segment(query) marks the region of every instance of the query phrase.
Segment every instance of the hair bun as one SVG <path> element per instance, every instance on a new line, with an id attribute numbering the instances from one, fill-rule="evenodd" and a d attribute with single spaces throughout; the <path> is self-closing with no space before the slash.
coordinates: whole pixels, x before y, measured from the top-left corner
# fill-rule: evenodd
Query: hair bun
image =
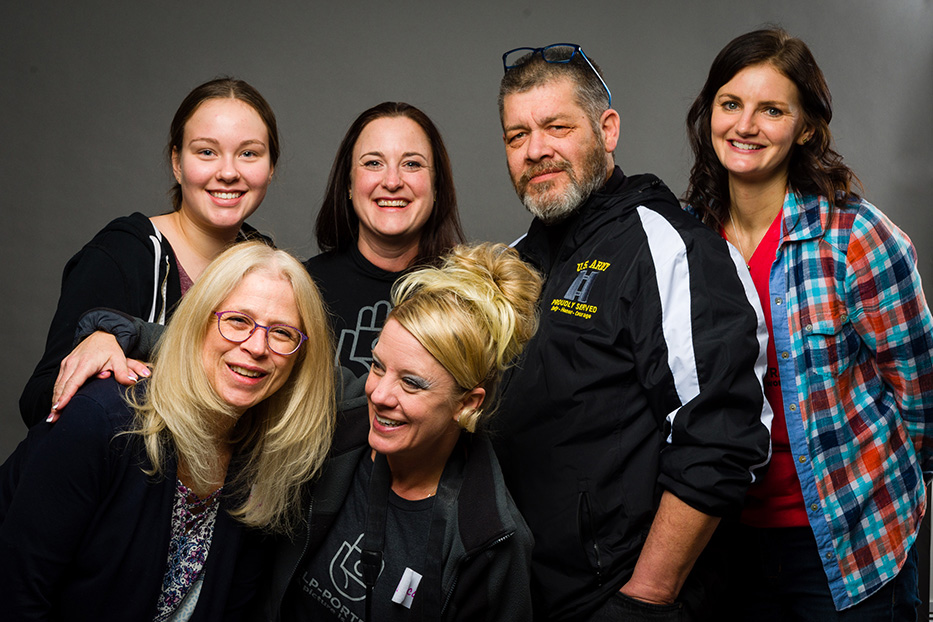
<path id="1" fill-rule="evenodd" d="M 484 243 L 476 245 L 459 245 L 443 258 L 439 266 L 419 269 L 400 279 L 393 289 L 394 309 L 389 316 L 403 325 L 451 373 L 462 388 L 485 387 L 488 395 L 493 392 L 501 374 L 517 357 L 537 329 L 538 319 L 536 304 L 542 288 L 542 278 L 534 268 L 522 261 L 515 250 L 501 243 Z M 472 431 L 476 421 L 462 425 Z"/>

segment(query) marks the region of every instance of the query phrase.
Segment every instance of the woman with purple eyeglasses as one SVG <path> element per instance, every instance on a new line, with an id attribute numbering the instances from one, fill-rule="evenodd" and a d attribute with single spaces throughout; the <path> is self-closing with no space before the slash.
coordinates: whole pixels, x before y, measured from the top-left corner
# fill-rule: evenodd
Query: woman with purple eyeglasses
<path id="1" fill-rule="evenodd" d="M 0 470 L 0 597 L 5 620 L 244 620 L 268 563 L 262 532 L 291 534 L 303 518 L 295 496 L 317 472 L 329 449 L 334 419 L 334 387 L 331 366 L 332 347 L 326 312 L 314 283 L 298 260 L 259 241 L 233 246 L 210 264 L 180 303 L 152 360 L 158 374 L 126 390 L 110 378 L 91 382 L 72 399 L 59 423 L 37 423 Z"/>

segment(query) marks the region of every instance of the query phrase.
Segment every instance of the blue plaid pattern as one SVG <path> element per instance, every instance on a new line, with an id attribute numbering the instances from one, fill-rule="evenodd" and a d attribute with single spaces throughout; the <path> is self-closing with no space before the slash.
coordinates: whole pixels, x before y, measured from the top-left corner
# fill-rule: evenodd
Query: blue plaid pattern
<path id="1" fill-rule="evenodd" d="M 871 595 L 899 572 L 914 542 L 925 507 L 924 477 L 933 467 L 933 321 L 922 290 L 914 250 L 908 237 L 874 206 L 863 200 L 838 208 L 827 230 L 828 203 L 824 197 L 787 194 L 783 208 L 782 238 L 770 279 L 771 307 L 788 431 L 808 513 L 836 605 L 841 610 Z"/>

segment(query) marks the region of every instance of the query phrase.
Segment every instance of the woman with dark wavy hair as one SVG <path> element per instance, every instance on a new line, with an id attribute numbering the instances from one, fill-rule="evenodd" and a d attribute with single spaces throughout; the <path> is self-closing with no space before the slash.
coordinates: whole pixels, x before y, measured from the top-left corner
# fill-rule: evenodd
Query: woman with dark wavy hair
<path id="1" fill-rule="evenodd" d="M 390 287 L 408 268 L 421 264 L 430 264 L 464 239 L 458 213 L 450 162 L 441 136 L 433 122 L 418 108 L 403 102 L 384 102 L 362 112 L 350 126 L 339 147 L 330 174 L 324 200 L 315 225 L 317 243 L 323 253 L 308 260 L 305 265 L 317 281 L 334 316 L 334 326 L 338 344 L 337 362 L 357 377 L 365 376 L 371 362 L 372 342 L 390 310 Z"/>
<path id="2" fill-rule="evenodd" d="M 744 34 L 728 44 L 715 59 L 705 83 L 686 120 L 695 160 L 685 200 L 690 209 L 728 240 L 748 267 L 759 295 L 771 338 L 765 392 L 773 410 L 771 465 L 766 475 L 751 486 L 735 537 L 735 582 L 730 584 L 738 620 L 914 620 L 917 602 L 917 534 L 926 503 L 923 473 L 933 468 L 933 322 L 924 297 L 912 243 L 882 212 L 855 193 L 859 181 L 831 146 L 831 92 L 807 45 L 778 28 Z"/>

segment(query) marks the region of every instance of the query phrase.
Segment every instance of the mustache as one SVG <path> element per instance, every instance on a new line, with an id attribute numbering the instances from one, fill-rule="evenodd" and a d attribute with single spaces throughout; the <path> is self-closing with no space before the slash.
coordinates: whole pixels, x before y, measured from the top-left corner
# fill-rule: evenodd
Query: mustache
<path id="1" fill-rule="evenodd" d="M 573 168 L 571 164 L 565 160 L 557 161 L 538 164 L 524 171 L 520 177 L 519 184 L 523 187 L 527 185 L 533 177 L 543 174 L 562 171 L 566 172 L 573 177 Z"/>

